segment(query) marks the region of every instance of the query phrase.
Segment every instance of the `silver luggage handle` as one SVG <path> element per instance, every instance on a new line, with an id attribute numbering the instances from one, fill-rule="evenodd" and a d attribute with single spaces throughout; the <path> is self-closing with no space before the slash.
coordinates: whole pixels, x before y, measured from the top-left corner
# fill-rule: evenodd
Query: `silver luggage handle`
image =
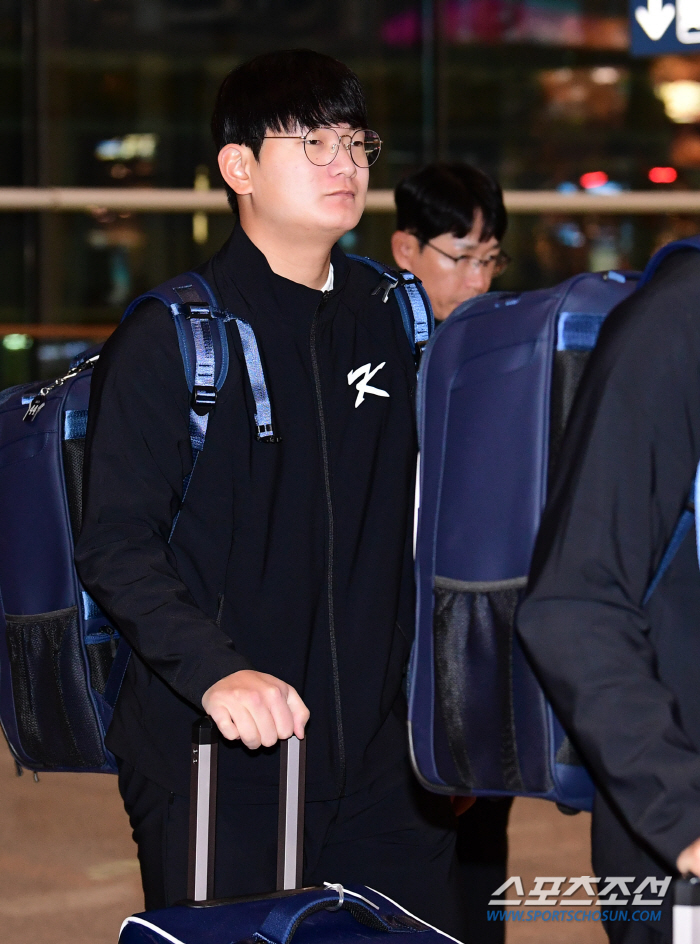
<path id="1" fill-rule="evenodd" d="M 700 944 L 700 879 L 694 876 L 686 875 L 674 882 L 673 926 L 673 944 Z"/>
<path id="2" fill-rule="evenodd" d="M 200 902 L 214 899 L 214 879 L 217 773 L 219 731 L 212 719 L 207 716 L 194 722 L 192 738 L 189 851 L 188 900 Z M 294 735 L 289 740 L 280 742 L 280 774 L 278 840 L 277 891 L 300 888 L 302 883 L 305 783 L 306 739 L 300 740 Z"/>

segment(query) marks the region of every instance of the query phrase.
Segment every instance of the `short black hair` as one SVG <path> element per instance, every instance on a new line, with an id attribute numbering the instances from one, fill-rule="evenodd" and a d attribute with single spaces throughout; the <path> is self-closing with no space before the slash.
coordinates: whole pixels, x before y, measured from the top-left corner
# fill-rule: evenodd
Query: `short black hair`
<path id="1" fill-rule="evenodd" d="M 257 160 L 266 132 L 293 133 L 297 126 L 305 130 L 316 127 L 344 123 L 356 128 L 368 127 L 365 97 L 358 78 L 354 72 L 336 59 L 308 49 L 294 49 L 270 52 L 243 63 L 228 74 L 219 88 L 211 124 L 214 141 L 218 151 L 228 144 L 243 144 L 250 147 Z M 236 210 L 235 194 L 227 187 L 230 205 Z"/>
<path id="2" fill-rule="evenodd" d="M 473 228 L 476 214 L 480 210 L 483 217 L 483 226 L 480 241 L 485 242 L 493 237 L 501 241 L 508 225 L 501 187 L 492 177 L 468 164 L 460 162 L 434 162 L 402 180 L 396 188 L 397 228 L 415 235 L 422 246 L 437 236 L 449 232 L 459 238 L 466 236 Z"/>

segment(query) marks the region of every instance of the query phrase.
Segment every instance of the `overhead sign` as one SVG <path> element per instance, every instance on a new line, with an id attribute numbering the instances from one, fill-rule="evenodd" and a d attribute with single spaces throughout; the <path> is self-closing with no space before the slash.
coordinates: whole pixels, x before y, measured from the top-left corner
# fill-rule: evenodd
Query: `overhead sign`
<path id="1" fill-rule="evenodd" d="M 700 53 L 700 0 L 676 0 L 672 3 L 665 0 L 630 0 L 631 51 L 633 55 L 656 55 L 664 53 Z"/>

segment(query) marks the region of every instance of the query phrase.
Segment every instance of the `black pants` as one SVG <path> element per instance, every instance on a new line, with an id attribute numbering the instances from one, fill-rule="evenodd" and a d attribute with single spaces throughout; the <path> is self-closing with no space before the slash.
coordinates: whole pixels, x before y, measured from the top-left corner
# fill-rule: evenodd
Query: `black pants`
<path id="1" fill-rule="evenodd" d="M 460 939 L 467 939 L 455 852 L 456 821 L 447 798 L 435 796 L 421 789 L 406 765 L 375 781 L 369 788 L 338 800 L 307 803 L 305 813 L 304 885 L 319 885 L 325 881 L 344 884 L 366 884 L 396 901 L 418 917 Z M 119 786 L 137 845 L 147 910 L 161 908 L 187 896 L 188 799 L 164 790 L 122 761 L 119 774 Z M 267 892 L 275 888 L 278 807 L 269 804 L 249 805 L 227 804 L 220 792 L 218 801 L 215 891 L 217 898 Z"/>
<path id="2" fill-rule="evenodd" d="M 507 797 L 497 799 L 479 798 L 470 809 L 460 816 L 458 822 L 457 851 L 462 887 L 467 915 L 468 939 L 483 944 L 503 944 L 505 937 L 505 921 L 487 921 L 488 903 L 494 892 L 506 879 L 508 850 L 507 829 L 509 815 L 513 800 Z"/>
<path id="3" fill-rule="evenodd" d="M 672 873 L 633 833 L 597 792 L 594 807 L 592 825 L 592 856 L 595 875 L 602 877 L 598 887 L 600 895 L 603 889 L 602 881 L 609 876 L 634 876 L 635 881 L 628 886 L 631 891 L 648 876 L 662 879 Z M 662 906 L 634 907 L 631 898 L 626 906 L 609 906 L 608 910 L 618 917 L 603 924 L 611 944 L 672 944 L 672 888 L 666 893 Z M 661 913 L 661 920 L 639 921 L 632 920 L 632 911 Z M 619 911 L 628 911 L 630 920 L 624 921 L 619 919 Z M 649 899 L 655 898 L 648 887 L 642 897 Z M 622 897 L 618 889 L 617 896 Z M 599 906 L 603 912 L 605 906 Z"/>

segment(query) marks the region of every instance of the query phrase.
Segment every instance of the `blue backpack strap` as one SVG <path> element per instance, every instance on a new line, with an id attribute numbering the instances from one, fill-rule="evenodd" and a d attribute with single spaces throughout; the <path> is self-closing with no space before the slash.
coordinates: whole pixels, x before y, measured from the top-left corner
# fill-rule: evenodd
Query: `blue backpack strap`
<path id="1" fill-rule="evenodd" d="M 700 522 L 696 521 L 700 513 L 700 464 L 696 472 L 694 483 L 685 506 L 679 518 L 670 540 L 659 565 L 651 581 L 641 604 L 646 605 L 670 566 L 689 531 L 695 526 L 698 558 L 700 563 Z"/>
<path id="2" fill-rule="evenodd" d="M 252 328 L 247 322 L 219 309 L 215 295 L 204 278 L 194 271 L 169 280 L 132 301 L 123 315 L 123 321 L 145 300 L 154 299 L 161 302 L 169 309 L 175 325 L 188 387 L 192 395 L 189 420 L 189 431 L 193 460 L 190 472 L 184 480 L 181 503 L 172 523 L 168 544 L 172 539 L 197 461 L 204 447 L 209 417 L 228 373 L 229 353 L 225 322 L 235 320 L 241 340 L 244 358 L 255 403 L 255 421 L 258 441 L 275 443 L 279 441 L 273 430 L 271 405 L 256 339 Z M 108 677 L 105 698 L 113 708 L 125 676 L 132 649 L 123 637 Z"/>
<path id="3" fill-rule="evenodd" d="M 700 235 L 691 237 L 672 242 L 661 248 L 650 260 L 644 270 L 638 284 L 639 289 L 648 282 L 656 272 L 660 264 L 670 255 L 679 250 L 688 249 L 700 250 Z"/>
<path id="4" fill-rule="evenodd" d="M 189 272 L 166 282 L 132 302 L 125 312 L 124 319 L 146 298 L 156 298 L 169 308 L 175 324 L 189 390 L 192 394 L 190 414 L 190 435 L 195 461 L 204 444 L 209 414 L 215 405 L 218 393 L 226 379 L 229 363 L 229 354 L 225 322 L 233 320 L 238 330 L 255 405 L 256 432 L 258 440 L 272 443 L 280 441 L 273 429 L 271 404 L 258 347 L 252 327 L 244 320 L 219 308 L 216 298 L 206 280 L 196 272 Z"/>
<path id="5" fill-rule="evenodd" d="M 419 362 L 422 351 L 434 329 L 434 319 L 430 302 L 420 280 L 410 273 L 399 272 L 383 265 L 368 257 L 348 255 L 348 258 L 368 266 L 381 275 L 382 279 L 371 294 L 376 295 L 381 294 L 383 302 L 387 302 L 389 294 L 393 291 L 400 310 L 405 331 L 417 362 Z"/>

